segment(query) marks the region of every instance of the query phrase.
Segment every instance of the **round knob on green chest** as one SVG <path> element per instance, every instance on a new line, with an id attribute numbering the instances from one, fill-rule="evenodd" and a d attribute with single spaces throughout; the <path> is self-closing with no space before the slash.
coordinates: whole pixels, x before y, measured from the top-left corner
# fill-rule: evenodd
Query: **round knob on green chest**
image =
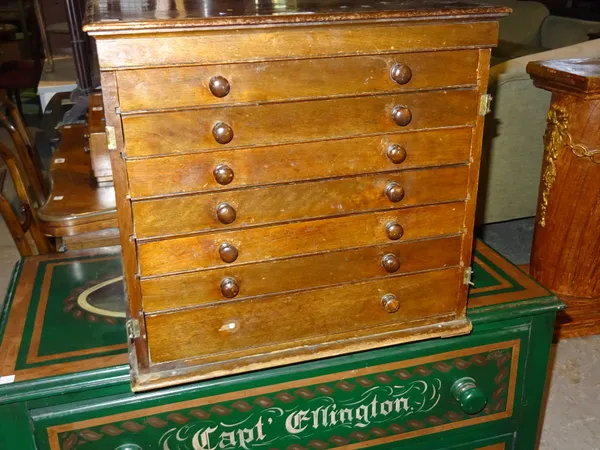
<path id="1" fill-rule="evenodd" d="M 468 377 L 457 380 L 451 388 L 451 395 L 460 405 L 461 409 L 466 413 L 472 415 L 479 413 L 483 410 L 487 403 L 487 398 L 483 392 L 476 384 L 475 379 Z"/>

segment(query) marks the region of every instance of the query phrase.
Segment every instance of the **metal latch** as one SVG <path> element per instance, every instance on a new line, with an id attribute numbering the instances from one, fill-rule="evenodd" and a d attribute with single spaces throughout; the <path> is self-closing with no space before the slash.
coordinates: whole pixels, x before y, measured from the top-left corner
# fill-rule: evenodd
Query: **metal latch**
<path id="1" fill-rule="evenodd" d="M 479 109 L 479 115 L 484 116 L 489 113 L 491 112 L 491 108 L 492 96 L 488 94 L 487 94 L 480 96 Z"/>
<path id="2" fill-rule="evenodd" d="M 463 283 L 469 285 L 474 286 L 474 283 L 471 281 L 472 277 L 473 271 L 471 267 L 467 267 L 464 272 L 464 276 Z"/>
<path id="3" fill-rule="evenodd" d="M 126 324 L 127 334 L 129 339 L 132 340 L 141 337 L 140 327 L 139 324 L 139 320 L 135 319 L 131 319 L 126 322 Z"/>
<path id="4" fill-rule="evenodd" d="M 107 146 L 109 150 L 116 150 L 117 148 L 116 136 L 114 127 L 110 126 L 106 126 L 105 129 L 106 134 L 107 138 Z"/>

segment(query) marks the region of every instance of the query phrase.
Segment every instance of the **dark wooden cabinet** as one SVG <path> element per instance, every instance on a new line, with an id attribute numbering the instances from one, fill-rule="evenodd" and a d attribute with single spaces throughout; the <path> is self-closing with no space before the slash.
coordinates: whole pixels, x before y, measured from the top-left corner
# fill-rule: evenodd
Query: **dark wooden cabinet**
<path id="1" fill-rule="evenodd" d="M 203 10 L 184 2 L 186 10 L 152 11 L 116 1 L 90 3 L 86 29 L 97 40 L 129 300 L 129 325 L 134 389 L 141 390 L 435 337 L 469 333 L 466 307 L 473 226 L 490 50 L 497 43 L 498 20 L 509 11 L 505 8 L 429 2 L 390 2 L 365 5 L 351 1 L 344 8 L 298 2 L 283 12 L 270 3 L 216 2 Z"/>

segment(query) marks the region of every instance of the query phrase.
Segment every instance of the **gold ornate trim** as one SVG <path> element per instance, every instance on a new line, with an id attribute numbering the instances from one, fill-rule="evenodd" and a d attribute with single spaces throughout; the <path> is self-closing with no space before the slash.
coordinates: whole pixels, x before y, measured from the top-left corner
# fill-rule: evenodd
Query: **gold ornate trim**
<path id="1" fill-rule="evenodd" d="M 573 142 L 573 137 L 568 129 L 569 121 L 568 113 L 562 108 L 553 104 L 548 113 L 547 128 L 544 136 L 545 154 L 544 158 L 547 164 L 542 177 L 543 184 L 542 197 L 540 205 L 540 218 L 539 223 L 541 227 L 546 227 L 546 216 L 548 204 L 549 193 L 556 179 L 556 161 L 559 155 L 559 148 L 568 148 L 575 156 L 589 158 L 592 163 L 600 164 L 600 150 L 591 150 L 583 144 Z"/>

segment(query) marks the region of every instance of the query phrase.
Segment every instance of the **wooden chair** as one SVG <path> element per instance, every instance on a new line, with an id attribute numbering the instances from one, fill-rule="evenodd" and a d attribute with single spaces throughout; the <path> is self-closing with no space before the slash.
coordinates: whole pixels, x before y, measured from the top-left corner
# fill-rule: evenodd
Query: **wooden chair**
<path id="1" fill-rule="evenodd" d="M 15 185 L 19 205 L 14 205 L 3 195 L 0 199 L 0 212 L 4 218 L 22 256 L 74 249 L 99 247 L 119 244 L 114 187 L 107 185 L 99 186 L 92 172 L 90 154 L 85 151 L 89 129 L 87 124 L 64 125 L 58 129 L 60 137 L 59 145 L 52 157 L 49 174 L 51 182 L 48 190 L 36 153 L 18 109 L 4 93 L 0 92 L 0 104 L 4 105 L 11 119 L 0 113 L 0 123 L 9 133 L 13 142 L 14 150 L 0 142 L 0 156 L 6 164 L 6 170 L 0 174 L 0 181 L 4 181 L 8 172 Z"/>
<path id="2" fill-rule="evenodd" d="M 13 149 L 0 141 L 0 157 L 6 166 L 0 170 L 0 211 L 21 255 L 26 256 L 48 253 L 54 250 L 53 244 L 48 237 L 44 235 L 36 211 L 46 201 L 46 193 L 43 175 L 32 144 L 17 108 L 7 97 L 4 92 L 0 92 L 0 103 L 5 106 L 12 121 L 4 114 L 0 112 L 0 125 L 7 130 L 13 143 Z M 5 194 L 5 182 L 8 173 L 13 181 L 16 195 L 16 207 Z"/>

